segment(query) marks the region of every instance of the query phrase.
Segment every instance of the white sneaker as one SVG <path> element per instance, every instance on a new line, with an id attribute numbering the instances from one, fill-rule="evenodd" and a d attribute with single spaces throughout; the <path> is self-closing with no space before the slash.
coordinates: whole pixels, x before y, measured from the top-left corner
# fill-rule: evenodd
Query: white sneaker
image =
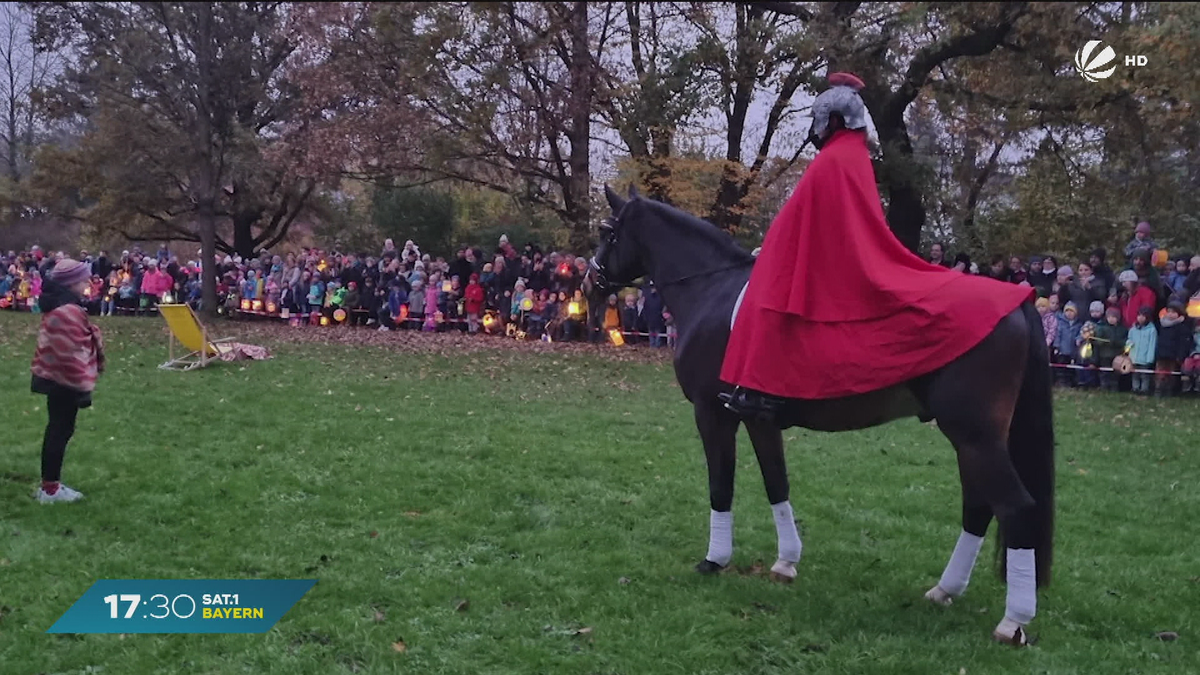
<path id="1" fill-rule="evenodd" d="M 383 325 L 381 325 L 378 330 L 380 332 L 390 332 L 390 330 L 387 326 Z"/>
<path id="2" fill-rule="evenodd" d="M 46 493 L 40 486 L 36 494 L 37 500 L 42 503 L 67 502 L 73 502 L 81 499 L 85 496 L 76 490 L 60 484 L 59 488 L 53 495 Z"/>

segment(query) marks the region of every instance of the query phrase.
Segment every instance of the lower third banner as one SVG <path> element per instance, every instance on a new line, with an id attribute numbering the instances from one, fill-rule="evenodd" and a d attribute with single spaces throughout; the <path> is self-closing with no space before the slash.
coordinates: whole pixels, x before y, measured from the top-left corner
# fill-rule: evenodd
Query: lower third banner
<path id="1" fill-rule="evenodd" d="M 263 633 L 268 631 L 314 586 L 317 580 L 98 580 L 46 632 L 53 633 Z"/>

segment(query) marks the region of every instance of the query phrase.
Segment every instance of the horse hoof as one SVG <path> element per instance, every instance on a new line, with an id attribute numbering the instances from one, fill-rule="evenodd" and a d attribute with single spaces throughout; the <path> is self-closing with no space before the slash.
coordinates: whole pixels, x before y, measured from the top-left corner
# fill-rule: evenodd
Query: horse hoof
<path id="1" fill-rule="evenodd" d="M 706 559 L 696 565 L 695 570 L 701 574 L 708 575 L 713 575 L 721 573 L 726 568 L 724 566 Z"/>
<path id="2" fill-rule="evenodd" d="M 943 606 L 950 606 L 953 602 L 953 597 L 939 586 L 936 585 L 925 593 L 925 598 L 935 604 Z"/>
<path id="3" fill-rule="evenodd" d="M 778 560 L 771 568 L 769 577 L 773 581 L 788 584 L 792 583 L 795 579 L 797 573 L 795 563 L 788 561 Z"/>
<path id="4" fill-rule="evenodd" d="M 1028 643 L 1028 637 L 1023 626 L 1005 617 L 996 628 L 993 633 L 994 640 L 1000 643 L 1016 647 L 1025 647 Z"/>

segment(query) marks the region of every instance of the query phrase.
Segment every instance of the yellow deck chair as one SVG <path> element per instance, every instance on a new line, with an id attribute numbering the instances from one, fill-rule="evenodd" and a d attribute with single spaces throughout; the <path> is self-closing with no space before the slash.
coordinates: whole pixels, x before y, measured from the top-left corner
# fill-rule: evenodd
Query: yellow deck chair
<path id="1" fill-rule="evenodd" d="M 160 304 L 157 309 L 166 321 L 170 330 L 169 347 L 169 360 L 158 367 L 161 369 L 186 371 L 207 366 L 210 362 L 218 360 L 221 354 L 232 349 L 227 343 L 234 338 L 210 340 L 206 329 L 188 304 Z M 176 358 L 175 353 L 176 340 L 185 349 L 191 351 L 187 355 Z"/>

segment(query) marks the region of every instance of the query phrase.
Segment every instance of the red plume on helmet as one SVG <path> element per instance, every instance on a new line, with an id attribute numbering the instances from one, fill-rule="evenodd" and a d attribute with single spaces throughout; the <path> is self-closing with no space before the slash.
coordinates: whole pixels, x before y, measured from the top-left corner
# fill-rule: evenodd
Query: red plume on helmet
<path id="1" fill-rule="evenodd" d="M 862 90 L 865 86 L 864 82 L 855 74 L 846 72 L 836 72 L 829 75 L 827 79 L 832 86 L 847 86 L 851 88 L 856 92 Z"/>

